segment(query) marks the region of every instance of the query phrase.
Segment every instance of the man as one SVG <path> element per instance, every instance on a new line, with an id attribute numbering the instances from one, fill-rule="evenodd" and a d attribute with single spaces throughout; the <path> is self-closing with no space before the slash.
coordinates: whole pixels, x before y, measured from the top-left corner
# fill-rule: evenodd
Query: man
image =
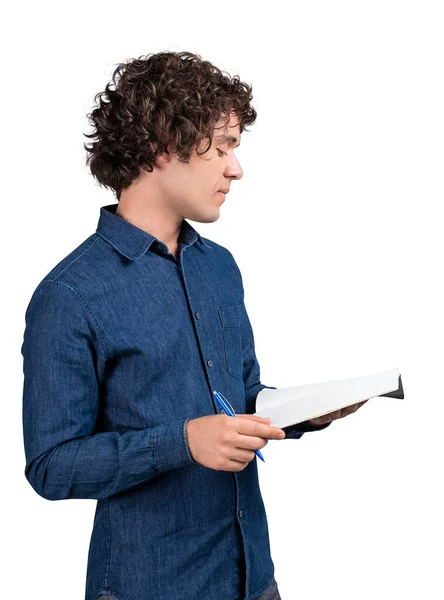
<path id="1" fill-rule="evenodd" d="M 268 386 L 261 383 L 252 330 L 245 305 L 241 273 L 229 250 L 200 235 L 185 219 L 201 222 L 215 222 L 232 183 L 244 175 L 235 154 L 243 129 L 255 120 L 250 87 L 221 73 L 218 69 L 195 54 L 166 52 L 120 64 L 113 75 L 120 77 L 115 89 L 106 88 L 105 98 L 90 115 L 96 141 L 88 148 L 90 169 L 100 184 L 113 189 L 119 202 L 101 208 L 97 230 L 50 271 L 35 290 L 28 307 L 22 352 L 24 359 L 23 420 L 27 479 L 38 494 L 47 499 L 91 498 L 98 500 L 89 550 L 85 600 L 112 598 L 131 600 L 276 600 L 280 598 L 271 558 L 266 515 L 260 491 L 254 450 L 262 448 L 272 439 L 300 438 L 304 432 L 325 428 L 331 421 L 357 409 L 359 405 L 283 430 L 254 415 L 257 393 Z M 221 413 L 211 391 L 221 391 L 235 409 L 237 419 Z"/>

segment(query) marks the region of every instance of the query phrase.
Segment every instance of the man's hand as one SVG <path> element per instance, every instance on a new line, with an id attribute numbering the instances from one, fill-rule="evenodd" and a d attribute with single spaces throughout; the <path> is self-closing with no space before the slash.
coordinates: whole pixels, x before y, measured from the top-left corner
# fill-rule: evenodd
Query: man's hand
<path id="1" fill-rule="evenodd" d="M 312 425 L 322 425 L 337 419 L 342 418 L 348 415 L 357 411 L 361 406 L 365 404 L 368 400 L 364 400 L 364 401 L 330 413 L 324 415 L 320 417 L 308 420 L 307 422 Z"/>
<path id="2" fill-rule="evenodd" d="M 248 414 L 236 414 L 236 418 L 227 415 L 215 414 L 189 420 L 186 424 L 186 435 L 191 456 L 197 462 L 206 467 L 218 470 L 240 472 L 256 457 L 254 450 L 261 449 L 267 444 L 269 439 L 277 440 L 285 438 L 285 433 L 282 429 L 270 425 L 271 419 Z"/>

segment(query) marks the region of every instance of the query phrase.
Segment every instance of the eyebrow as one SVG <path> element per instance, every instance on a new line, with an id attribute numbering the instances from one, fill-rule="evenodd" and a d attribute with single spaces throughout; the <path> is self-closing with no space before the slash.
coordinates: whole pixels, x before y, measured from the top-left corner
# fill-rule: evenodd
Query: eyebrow
<path id="1" fill-rule="evenodd" d="M 224 141 L 225 142 L 230 142 L 234 143 L 238 142 L 238 139 L 235 137 L 230 135 L 224 134 L 222 134 L 218 136 L 217 135 L 215 139 Z M 240 141 L 239 144 L 235 147 L 237 147 L 240 145 Z"/>

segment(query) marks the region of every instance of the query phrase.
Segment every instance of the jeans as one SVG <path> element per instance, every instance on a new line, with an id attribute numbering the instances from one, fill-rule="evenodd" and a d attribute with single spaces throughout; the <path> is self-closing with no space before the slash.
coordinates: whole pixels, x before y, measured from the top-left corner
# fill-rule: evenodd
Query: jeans
<path id="1" fill-rule="evenodd" d="M 279 592 L 276 580 L 273 577 L 273 580 L 269 587 L 257 598 L 254 600 L 282 600 Z M 113 596 L 106 595 L 102 595 L 96 600 L 115 600 Z"/>
<path id="2" fill-rule="evenodd" d="M 273 580 L 269 587 L 256 599 L 254 600 L 282 600 L 279 592 L 276 580 L 273 577 Z"/>

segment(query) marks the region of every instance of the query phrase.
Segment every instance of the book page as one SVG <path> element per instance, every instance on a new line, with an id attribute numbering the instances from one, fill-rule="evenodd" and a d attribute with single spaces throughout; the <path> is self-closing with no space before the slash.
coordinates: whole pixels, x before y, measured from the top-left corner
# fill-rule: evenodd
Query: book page
<path id="1" fill-rule="evenodd" d="M 367 376 L 308 385 L 277 389 L 264 389 L 259 392 L 256 402 L 256 416 L 271 418 L 271 425 L 278 427 L 285 427 L 318 417 L 354 404 L 398 389 L 399 369 L 392 369 Z"/>

